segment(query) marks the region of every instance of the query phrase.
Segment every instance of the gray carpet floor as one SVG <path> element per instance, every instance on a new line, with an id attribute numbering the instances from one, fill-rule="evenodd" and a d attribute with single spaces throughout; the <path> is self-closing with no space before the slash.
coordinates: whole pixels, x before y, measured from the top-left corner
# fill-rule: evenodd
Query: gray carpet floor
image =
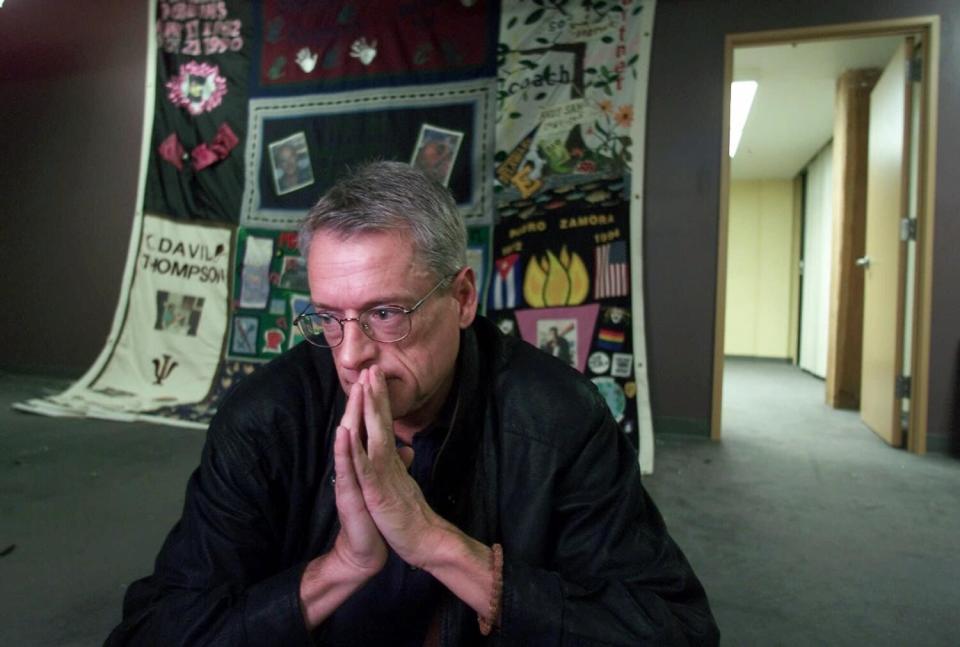
<path id="1" fill-rule="evenodd" d="M 822 404 L 823 383 L 783 363 L 730 360 L 725 375 L 724 428 L 722 443 L 686 437 L 657 437 L 655 474 L 645 481 L 673 533 L 705 585 L 727 645 L 958 645 L 953 624 L 960 602 L 960 462 L 943 456 L 918 457 L 887 447 L 860 423 L 856 413 L 832 411 Z M 0 373 L 0 645 L 98 646 L 118 619 L 126 584 L 150 571 L 154 555 L 179 513 L 186 479 L 196 463 L 203 440 L 202 432 L 152 425 L 44 418 L 11 411 L 10 403 L 67 386 L 64 381 Z"/>
<path id="2" fill-rule="evenodd" d="M 910 645 L 960 645 L 955 623 L 960 606 L 960 461 L 941 455 L 916 456 L 887 446 L 861 423 L 858 413 L 830 409 L 824 403 L 824 383 L 784 363 L 730 359 L 725 368 L 722 442 L 659 436 L 656 443 L 656 473 L 645 482 L 662 511 L 672 532 L 706 587 L 726 645 Z"/>

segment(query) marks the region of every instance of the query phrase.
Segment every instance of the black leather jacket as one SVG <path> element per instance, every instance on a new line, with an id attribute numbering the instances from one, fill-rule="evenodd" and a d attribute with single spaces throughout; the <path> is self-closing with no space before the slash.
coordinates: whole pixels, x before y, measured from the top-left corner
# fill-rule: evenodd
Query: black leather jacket
<path id="1" fill-rule="evenodd" d="M 507 645 L 716 644 L 719 636 L 704 591 L 680 550 L 668 535 L 660 515 L 642 487 L 635 454 L 589 379 L 524 342 L 502 336 L 490 322 L 480 318 L 461 337 L 455 417 L 434 464 L 434 487 L 444 494 L 436 511 L 482 543 L 501 542 L 505 556 L 502 627 L 487 640 L 479 635 L 475 613 L 449 593 L 441 601 L 441 642 L 446 645 L 502 644 Z M 302 343 L 241 382 L 226 398 L 210 427 L 200 465 L 189 480 L 182 518 L 171 531 L 156 561 L 154 575 L 132 584 L 125 598 L 123 619 L 106 644 L 298 645 L 322 642 L 323 626 L 309 636 L 299 608 L 299 582 L 307 561 L 329 549 L 339 529 L 332 485 L 332 437 L 345 405 L 330 352 Z"/>

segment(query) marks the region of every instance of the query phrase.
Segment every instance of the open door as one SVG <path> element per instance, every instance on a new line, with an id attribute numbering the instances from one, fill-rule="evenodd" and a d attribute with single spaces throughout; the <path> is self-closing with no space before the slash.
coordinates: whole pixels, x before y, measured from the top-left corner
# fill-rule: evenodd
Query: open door
<path id="1" fill-rule="evenodd" d="M 723 135 L 721 139 L 719 209 L 710 435 L 713 440 L 721 440 L 727 287 L 727 260 L 730 182 L 730 105 L 734 52 L 737 48 L 886 36 L 908 39 L 918 47 L 923 72 L 908 86 L 906 69 L 910 45 L 903 47 L 886 74 L 884 86 L 894 85 L 901 98 L 881 102 L 885 89 L 876 92 L 875 115 L 885 110 L 880 105 L 888 102 L 899 116 L 899 128 L 887 127 L 895 170 L 885 169 L 881 161 L 869 163 L 877 176 L 869 200 L 875 210 L 883 205 L 894 206 L 886 223 L 868 224 L 872 234 L 885 227 L 893 238 L 894 252 L 881 251 L 874 241 L 867 242 L 860 269 L 847 262 L 871 283 L 870 294 L 862 299 L 869 311 L 864 318 L 863 356 L 853 360 L 861 365 L 861 375 L 852 378 L 861 384 L 861 415 L 866 424 L 897 447 L 904 444 L 900 405 L 909 404 L 907 450 L 920 454 L 926 453 L 930 360 L 934 232 L 937 155 L 937 118 L 940 54 L 940 18 L 936 14 L 860 23 L 793 28 L 726 35 L 724 50 L 724 70 Z M 906 213 L 903 208 L 908 201 L 913 208 L 916 240 L 909 243 L 916 253 L 909 263 L 898 239 L 900 220 Z M 897 398 L 896 388 L 900 367 L 910 367 L 909 399 Z M 903 304 L 907 297 L 902 280 L 905 266 L 912 266 L 913 305 Z M 911 137 L 905 127 L 913 112 L 914 161 L 911 165 L 904 153 Z M 881 264 L 896 266 L 891 278 L 878 277 Z M 878 302 L 885 296 L 894 298 L 885 310 Z M 912 193 L 905 185 L 909 172 L 914 176 Z M 904 324 L 909 321 L 914 325 L 908 331 Z M 872 268 L 861 267 L 872 259 Z M 871 133 L 877 147 L 880 138 Z M 894 178 L 887 183 L 879 177 Z M 882 120 L 877 118 L 874 131 Z"/>
<path id="2" fill-rule="evenodd" d="M 911 87 L 909 65 L 913 49 L 912 38 L 907 38 L 899 47 L 881 75 L 871 94 L 869 127 L 865 255 L 856 262 L 865 271 L 861 397 L 861 418 L 868 427 L 889 444 L 896 447 L 902 447 L 901 398 L 897 390 L 897 378 L 902 374 L 905 312 L 904 306 L 906 247 L 901 238 L 901 220 L 909 214 L 910 185 L 909 180 Z"/>

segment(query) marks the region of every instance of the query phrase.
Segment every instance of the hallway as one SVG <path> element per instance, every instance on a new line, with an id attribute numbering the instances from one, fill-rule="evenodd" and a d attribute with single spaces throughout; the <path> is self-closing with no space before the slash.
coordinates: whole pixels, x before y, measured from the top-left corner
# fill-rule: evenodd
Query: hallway
<path id="1" fill-rule="evenodd" d="M 656 473 L 645 481 L 673 533 L 704 582 L 727 645 L 954 645 L 960 564 L 960 461 L 936 454 L 920 457 L 890 448 L 859 422 L 858 412 L 836 411 L 823 404 L 823 382 L 788 364 L 767 360 L 726 360 L 722 443 L 675 436 L 657 438 Z"/>

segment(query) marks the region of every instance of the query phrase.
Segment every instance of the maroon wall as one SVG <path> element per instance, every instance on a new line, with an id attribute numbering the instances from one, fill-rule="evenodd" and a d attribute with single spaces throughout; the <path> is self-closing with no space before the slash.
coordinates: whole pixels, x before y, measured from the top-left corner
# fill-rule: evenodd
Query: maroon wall
<path id="1" fill-rule="evenodd" d="M 147 26 L 147 2 L 122 0 L 88 3 L 71 0 L 7 0 L 0 12 L 0 226 L 0 308 L 0 339 L 5 340 L 0 367 L 76 375 L 90 364 L 104 344 L 116 305 L 134 210 L 142 122 Z"/>
<path id="2" fill-rule="evenodd" d="M 960 256 L 953 251 L 960 245 L 960 190 L 953 158 L 960 149 L 960 81 L 957 36 L 960 25 L 960 4 L 952 0 L 728 0 L 659 0 L 656 7 L 647 121 L 645 193 L 645 268 L 647 327 L 652 406 L 656 431 L 685 431 L 707 434 L 710 416 L 722 118 L 724 38 L 725 34 L 935 14 L 941 16 L 938 158 L 936 200 L 929 417 L 929 442 L 932 448 L 944 447 L 955 438 L 960 421 L 957 392 L 960 356 Z"/>

